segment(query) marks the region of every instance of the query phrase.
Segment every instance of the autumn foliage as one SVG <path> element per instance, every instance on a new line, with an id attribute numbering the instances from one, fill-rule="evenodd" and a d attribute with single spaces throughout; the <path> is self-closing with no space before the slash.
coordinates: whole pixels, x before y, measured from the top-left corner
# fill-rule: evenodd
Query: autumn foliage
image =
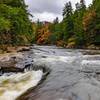
<path id="1" fill-rule="evenodd" d="M 45 23 L 45 25 L 44 23 L 40 29 L 38 29 L 38 33 L 39 35 L 37 37 L 37 42 L 35 43 L 40 44 L 47 44 L 49 42 L 48 39 L 51 33 L 49 29 L 49 27 L 50 23 Z"/>
<path id="2" fill-rule="evenodd" d="M 100 1 L 98 0 L 94 0 L 92 4 L 88 7 L 86 7 L 85 2 L 85 0 L 80 0 L 80 3 L 78 3 L 75 5 L 76 7 L 75 11 L 73 10 L 71 2 L 67 2 L 63 10 L 63 19 L 60 23 L 58 18 L 54 19 L 55 20 L 51 23 L 47 22 L 39 22 L 39 21 L 35 24 L 37 24 L 37 28 L 35 34 L 35 39 L 37 44 L 53 44 L 58 46 L 62 46 L 68 48 L 87 48 L 88 46 L 93 48 L 93 46 L 100 46 L 100 5 L 99 7 Z"/>
<path id="3" fill-rule="evenodd" d="M 88 30 L 88 26 L 93 20 L 96 16 L 96 14 L 95 10 L 91 10 L 93 11 L 89 11 L 84 15 L 83 19 L 83 23 L 84 29 L 86 32 Z"/>

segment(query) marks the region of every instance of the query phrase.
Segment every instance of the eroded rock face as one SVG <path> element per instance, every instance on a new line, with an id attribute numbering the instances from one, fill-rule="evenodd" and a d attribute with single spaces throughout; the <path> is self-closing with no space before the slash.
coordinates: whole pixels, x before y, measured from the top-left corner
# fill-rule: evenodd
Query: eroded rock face
<path id="1" fill-rule="evenodd" d="M 20 53 L 22 52 L 18 53 L 11 53 L 3 55 L 0 56 L 0 71 L 1 69 L 2 73 L 7 72 L 21 72 L 25 69 L 24 68 L 31 66 L 33 63 L 33 59 L 30 57 L 28 57 L 30 56 L 24 53 Z"/>
<path id="2" fill-rule="evenodd" d="M 30 51 L 31 47 L 29 46 L 19 46 L 17 47 L 7 47 L 6 53 L 7 51 L 7 53 L 18 52 Z"/>
<path id="3" fill-rule="evenodd" d="M 22 47 L 17 48 L 17 52 L 29 51 L 30 51 L 30 48 L 32 47 L 26 46 Z"/>

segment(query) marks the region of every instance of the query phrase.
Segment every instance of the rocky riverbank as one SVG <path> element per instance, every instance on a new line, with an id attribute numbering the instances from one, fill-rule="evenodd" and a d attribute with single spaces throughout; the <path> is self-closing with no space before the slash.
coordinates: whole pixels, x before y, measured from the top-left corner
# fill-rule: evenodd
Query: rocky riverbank
<path id="1" fill-rule="evenodd" d="M 49 74 L 50 70 L 50 69 L 44 66 L 38 66 L 33 64 L 34 60 L 33 62 L 33 55 L 34 55 L 33 51 L 31 47 L 22 47 L 18 48 L 16 49 L 18 50 L 10 51 L 12 53 L 8 53 L 0 54 L 0 100 L 15 100 L 21 96 L 22 97 L 24 93 L 25 93 L 32 88 L 34 88 L 40 84 L 44 79 L 45 81 L 46 76 Z"/>
<path id="2" fill-rule="evenodd" d="M 13 47 L 11 48 L 9 48 L 7 52 L 8 52 L 10 53 L 6 53 L 0 54 L 0 68 L 1 74 L 5 72 L 22 72 L 23 71 L 25 67 L 31 66 L 33 64 L 33 60 L 31 54 L 30 56 L 31 51 L 29 50 L 32 48 L 28 47 L 16 47 L 18 48 Z"/>

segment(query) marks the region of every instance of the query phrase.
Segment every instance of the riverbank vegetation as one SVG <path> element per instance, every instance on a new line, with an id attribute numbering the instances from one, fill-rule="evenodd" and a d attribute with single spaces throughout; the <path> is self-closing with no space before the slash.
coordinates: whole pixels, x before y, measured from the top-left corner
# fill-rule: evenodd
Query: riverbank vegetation
<path id="1" fill-rule="evenodd" d="M 75 4 L 76 9 L 73 9 L 70 1 L 66 3 L 64 8 L 63 11 L 62 16 L 63 14 L 63 19 L 60 23 L 58 18 L 57 18 L 52 22 L 54 23 L 44 22 L 39 22 L 39 19 L 36 24 L 33 23 L 33 27 L 35 26 L 36 28 L 35 36 L 35 40 L 37 44 L 56 44 L 56 45 L 65 47 L 70 48 L 87 48 L 100 49 L 98 48 L 100 45 L 100 5 L 100 0 L 93 0 L 93 3 L 88 7 L 87 8 L 84 0 L 80 0 L 80 2 Z"/>
<path id="2" fill-rule="evenodd" d="M 0 0 L 0 49 L 6 49 L 8 45 L 9 46 L 13 45 L 11 46 L 23 45 L 30 44 L 32 40 L 32 36 L 33 32 L 31 22 L 29 19 L 29 15 L 30 15 L 26 9 L 27 9 L 27 5 L 26 7 L 24 0 Z"/>

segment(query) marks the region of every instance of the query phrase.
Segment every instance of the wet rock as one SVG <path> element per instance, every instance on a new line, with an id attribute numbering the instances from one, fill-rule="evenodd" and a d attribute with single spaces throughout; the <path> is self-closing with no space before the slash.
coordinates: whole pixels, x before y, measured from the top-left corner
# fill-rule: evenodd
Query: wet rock
<path id="1" fill-rule="evenodd" d="M 25 68 L 30 67 L 28 66 L 32 66 L 33 62 L 33 59 L 28 57 L 29 56 L 22 53 L 15 53 L 13 54 L 8 54 L 0 56 L 0 69 L 1 73 L 14 72 L 23 72 Z"/>
<path id="2" fill-rule="evenodd" d="M 6 53 L 7 51 L 7 53 L 16 52 L 16 47 L 7 47 Z"/>
<path id="3" fill-rule="evenodd" d="M 100 54 L 100 50 L 84 50 L 82 53 L 85 55 L 95 55 Z"/>
<path id="4" fill-rule="evenodd" d="M 16 62 L 16 57 L 14 56 L 15 57 L 7 56 L 9 57 L 4 57 L 0 62 L 0 69 L 1 67 L 0 71 L 2 71 L 2 73 L 7 72 L 15 72 L 22 71 L 22 69 L 21 68 L 17 68 L 16 66 L 17 60 Z"/>
<path id="5" fill-rule="evenodd" d="M 31 48 L 28 46 L 29 47 L 24 46 L 26 47 L 19 47 L 17 48 L 17 52 L 29 51 L 30 51 Z"/>
<path id="6" fill-rule="evenodd" d="M 31 58 L 30 60 L 20 61 L 16 64 L 16 68 L 24 69 L 32 66 L 33 64 L 33 60 Z"/>
<path id="7" fill-rule="evenodd" d="M 71 100 L 100 100 L 100 94 L 99 96 L 100 90 L 100 82 L 93 78 L 90 79 L 86 78 L 87 79 L 83 79 L 78 82 L 71 90 L 71 97 L 70 95 Z"/>
<path id="8" fill-rule="evenodd" d="M 100 72 L 100 60 L 83 60 L 81 63 L 82 67 L 82 71 L 86 73 L 94 73 L 99 74 Z"/>
<path id="9" fill-rule="evenodd" d="M 47 56 L 42 56 L 42 58 L 47 58 Z"/>

